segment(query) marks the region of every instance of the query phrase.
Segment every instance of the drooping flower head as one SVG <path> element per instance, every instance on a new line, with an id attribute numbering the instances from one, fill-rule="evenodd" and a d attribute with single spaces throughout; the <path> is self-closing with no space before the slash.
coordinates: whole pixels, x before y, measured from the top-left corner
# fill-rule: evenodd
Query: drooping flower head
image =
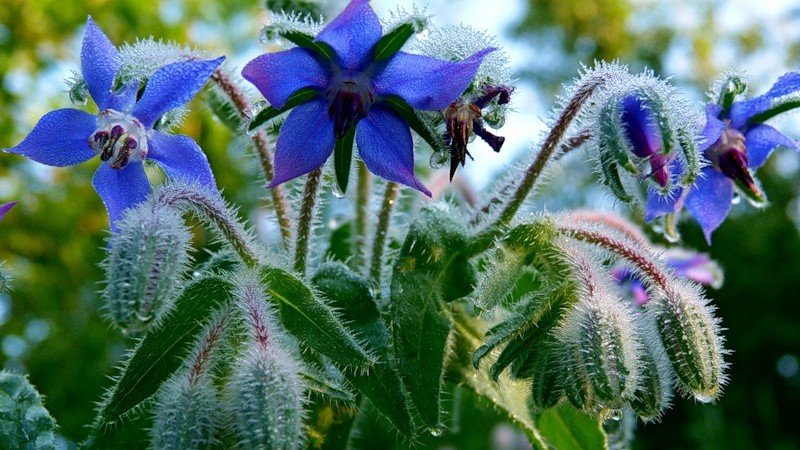
<path id="1" fill-rule="evenodd" d="M 1 221 L 4 217 L 18 202 L 14 201 L 15 202 L 9 202 L 4 204 L 0 204 L 0 219 Z"/>
<path id="2" fill-rule="evenodd" d="M 446 61 L 400 51 L 395 42 L 404 43 L 412 34 L 397 27 L 384 37 L 380 21 L 367 0 L 352 0 L 340 15 L 335 18 L 314 37 L 305 40 L 297 39 L 300 34 L 282 35 L 300 46 L 289 50 L 261 55 L 245 66 L 241 74 L 259 89 L 275 111 L 284 111 L 294 107 L 283 124 L 276 144 L 274 186 L 307 173 L 321 166 L 333 152 L 339 189 L 346 190 L 354 139 L 360 156 L 370 171 L 388 180 L 404 184 L 430 195 L 429 191 L 415 178 L 413 170 L 413 144 L 408 119 L 413 110 L 445 110 L 468 87 L 482 61 L 495 48 L 486 48 L 459 62 Z"/>
<path id="3" fill-rule="evenodd" d="M 792 72 L 784 75 L 763 95 L 740 101 L 735 100 L 745 91 L 745 83 L 739 75 L 728 75 L 715 87 L 719 100 L 706 106 L 706 124 L 701 136 L 700 150 L 710 163 L 702 172 L 695 185 L 688 190 L 676 192 L 667 202 L 654 200 L 652 204 L 661 203 L 654 215 L 676 212 L 684 206 L 700 225 L 709 244 L 714 230 L 718 228 L 727 216 L 731 208 L 735 192 L 739 192 L 757 206 L 763 205 L 766 201 L 765 195 L 751 172 L 763 165 L 771 152 L 778 147 L 785 147 L 800 151 L 796 142 L 763 122 L 796 106 L 800 88 L 800 73 Z"/>
<path id="4" fill-rule="evenodd" d="M 691 280 L 702 285 L 717 289 L 722 286 L 724 277 L 723 272 L 719 265 L 706 254 L 687 251 L 677 248 L 666 250 L 664 257 L 666 266 L 673 270 L 677 276 Z M 641 306 L 647 303 L 650 298 L 644 283 L 633 270 L 627 267 L 621 266 L 612 269 L 612 274 L 617 284 L 627 289 L 637 305 Z"/>
<path id="5" fill-rule="evenodd" d="M 139 80 L 130 83 L 118 90 L 114 90 L 115 76 L 121 65 L 119 52 L 89 16 L 81 52 L 81 71 L 90 95 L 99 108 L 99 114 L 95 115 L 72 108 L 58 109 L 43 116 L 30 133 L 16 146 L 5 150 L 10 153 L 20 154 L 40 163 L 57 167 L 76 165 L 98 155 L 103 162 L 95 173 L 93 185 L 108 210 L 112 231 L 126 209 L 144 200 L 150 191 L 150 185 L 144 171 L 143 161 L 149 159 L 157 163 L 169 177 L 215 187 L 215 181 L 206 157 L 197 144 L 188 136 L 167 134 L 153 128 L 165 113 L 186 103 L 204 86 L 208 78 L 224 59 L 182 61 L 163 66 L 150 76 L 144 91 L 138 99 Z"/>

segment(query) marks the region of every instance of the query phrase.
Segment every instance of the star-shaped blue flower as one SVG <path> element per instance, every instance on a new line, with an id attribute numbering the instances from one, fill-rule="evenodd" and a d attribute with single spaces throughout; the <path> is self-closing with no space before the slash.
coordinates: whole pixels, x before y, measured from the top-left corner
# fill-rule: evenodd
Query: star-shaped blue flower
<path id="1" fill-rule="evenodd" d="M 93 185 L 108 210 L 112 231 L 126 209 L 146 199 L 151 187 L 144 172 L 143 161 L 150 159 L 158 164 L 169 177 L 215 187 L 215 180 L 205 155 L 196 143 L 188 136 L 167 134 L 153 129 L 154 124 L 167 112 L 188 102 L 205 84 L 209 77 L 225 58 L 203 61 L 186 61 L 169 64 L 157 70 L 149 79 L 141 97 L 137 101 L 138 81 L 124 87 L 118 92 L 113 91 L 113 82 L 121 63 L 117 49 L 89 16 L 81 51 L 81 70 L 89 92 L 101 112 L 96 115 L 70 108 L 55 110 L 43 116 L 30 133 L 20 144 L 5 151 L 26 156 L 42 164 L 59 167 L 76 165 L 98 155 L 103 162 L 95 173 Z"/>
<path id="2" fill-rule="evenodd" d="M 746 100 L 735 101 L 727 108 L 715 103 L 708 104 L 706 108 L 706 125 L 701 134 L 702 141 L 699 149 L 711 164 L 701 170 L 701 174 L 694 186 L 687 190 L 677 188 L 666 197 L 651 192 L 648 200 L 647 211 L 648 221 L 659 215 L 673 213 L 684 207 L 701 226 L 707 241 L 711 243 L 711 235 L 722 223 L 730 211 L 736 188 L 755 204 L 763 204 L 767 199 L 750 172 L 761 167 L 775 148 L 784 147 L 800 151 L 800 147 L 795 141 L 763 122 L 788 109 L 782 106 L 786 97 L 800 91 L 800 73 L 791 72 L 784 75 L 763 95 Z"/>
<path id="3" fill-rule="evenodd" d="M 0 204 L 0 220 L 2 220 L 5 215 L 19 202 L 14 201 L 16 202 L 11 202 L 3 204 Z"/>
<path id="4" fill-rule="evenodd" d="M 430 191 L 415 178 L 413 170 L 413 143 L 408 123 L 385 103 L 391 97 L 400 97 L 412 107 L 421 110 L 444 110 L 470 85 L 484 57 L 495 49 L 487 48 L 460 62 L 446 61 L 400 51 L 381 61 L 375 61 L 374 48 L 383 35 L 382 25 L 367 0 L 352 0 L 341 14 L 335 18 L 316 36 L 316 40 L 330 47 L 334 53 L 330 60 L 302 47 L 259 56 L 244 67 L 242 75 L 257 87 L 274 108 L 281 108 L 293 94 L 304 88 L 313 88 L 317 94 L 312 100 L 294 108 L 289 114 L 281 128 L 276 146 L 275 161 L 275 176 L 270 186 L 274 186 L 307 173 L 323 165 L 333 151 L 335 142 L 355 127 L 355 139 L 361 159 L 372 172 L 388 180 L 401 183 L 419 190 L 430 196 Z"/>

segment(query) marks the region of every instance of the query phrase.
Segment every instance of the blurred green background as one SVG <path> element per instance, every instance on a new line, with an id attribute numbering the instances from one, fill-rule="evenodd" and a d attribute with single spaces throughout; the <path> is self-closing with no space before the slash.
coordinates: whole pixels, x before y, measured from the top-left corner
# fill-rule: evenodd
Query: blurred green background
<path id="1" fill-rule="evenodd" d="M 704 91 L 721 71 L 734 65 L 753 73 L 753 91 L 761 94 L 782 71 L 800 66 L 800 7 L 792 2 L 599 0 L 497 0 L 492 2 L 432 0 L 429 9 L 438 24 L 467 23 L 501 34 L 521 82 L 514 104 L 520 114 L 503 131 L 520 142 L 533 141 L 560 85 L 574 76 L 581 63 L 590 64 L 595 58 L 619 59 L 637 69 L 647 66 L 686 89 L 700 103 Z M 0 225 L 0 256 L 16 275 L 12 294 L 0 296 L 0 366 L 29 373 L 59 424 L 65 442 L 82 440 L 92 419 L 92 408 L 129 342 L 104 319 L 98 295 L 107 221 L 103 206 L 89 184 L 97 160 L 75 168 L 49 169 L 9 154 L 0 154 L 0 201 L 21 201 Z M 661 423 L 639 428 L 635 448 L 800 449 L 800 431 L 795 414 L 800 406 L 800 231 L 800 155 L 785 153 L 777 155 L 758 173 L 772 202 L 764 211 L 737 204 L 730 219 L 715 233 L 713 247 L 707 248 L 697 227 L 686 223 L 682 228 L 687 246 L 707 251 L 726 268 L 727 279 L 723 289 L 711 293 L 722 317 L 731 354 L 731 381 L 723 398 L 713 406 L 678 400 Z M 116 44 L 151 35 L 194 45 L 229 57 L 228 67 L 238 67 L 263 50 L 256 37 L 265 15 L 260 0 L 161 0 L 4 0 L 0 6 L 0 149 L 15 145 L 47 110 L 70 106 L 64 81 L 79 65 L 78 55 L 85 16 L 90 13 Z M 252 181 L 257 170 L 237 141 L 211 114 L 200 98 L 180 132 L 193 136 L 206 151 L 225 195 L 248 212 L 262 203 L 263 189 Z M 594 185 L 577 155 L 565 162 L 544 199 L 535 203 L 553 209 L 574 205 L 614 206 Z M 478 189 L 496 174 L 490 169 L 530 148 L 516 143 L 492 167 L 476 163 L 465 174 Z M 791 136 L 800 137 L 800 122 L 791 117 L 777 124 Z M 373 1 L 379 11 L 391 10 L 395 1 Z M 322 3 L 322 11 L 336 11 L 339 5 L 334 1 Z M 198 235 L 198 246 L 204 245 L 206 236 Z M 480 159 L 490 154 L 472 151 Z"/>

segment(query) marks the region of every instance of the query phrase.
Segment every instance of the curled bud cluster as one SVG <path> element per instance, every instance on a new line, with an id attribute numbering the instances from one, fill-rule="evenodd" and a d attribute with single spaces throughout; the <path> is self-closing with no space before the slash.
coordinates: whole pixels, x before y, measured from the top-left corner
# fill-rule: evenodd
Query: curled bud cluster
<path id="1" fill-rule="evenodd" d="M 106 274 L 106 285 L 102 293 L 108 314 L 119 327 L 128 332 L 137 333 L 147 329 L 168 311 L 181 288 L 181 280 L 190 260 L 189 252 L 191 236 L 179 212 L 164 208 L 154 209 L 146 205 L 129 211 L 119 225 L 119 230 L 109 239 L 107 256 L 103 264 Z"/>
<path id="2" fill-rule="evenodd" d="M 494 308 L 493 315 L 502 319 L 487 332 L 485 344 L 474 354 L 475 366 L 493 349 L 502 347 L 490 372 L 496 377 L 507 367 L 512 377 L 531 380 L 531 407 L 537 411 L 553 406 L 563 396 L 577 407 L 602 418 L 616 417 L 629 408 L 645 421 L 657 420 L 668 406 L 675 385 L 681 394 L 705 402 L 716 400 L 726 380 L 723 343 L 718 322 L 700 287 L 687 277 L 679 278 L 654 251 L 638 229 L 620 218 L 598 214 L 575 213 L 556 216 L 543 216 L 509 230 L 492 258 L 477 291 L 479 302 L 489 310 L 505 298 L 504 308 Z M 651 299 L 643 305 L 617 285 L 612 275 L 615 265 L 623 262 L 630 266 Z M 538 273 L 539 290 L 536 295 L 514 298 L 525 267 Z"/>

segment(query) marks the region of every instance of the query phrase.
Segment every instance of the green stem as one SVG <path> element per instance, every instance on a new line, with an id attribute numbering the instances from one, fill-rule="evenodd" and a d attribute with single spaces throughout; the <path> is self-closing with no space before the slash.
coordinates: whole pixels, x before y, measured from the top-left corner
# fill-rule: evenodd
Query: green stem
<path id="1" fill-rule="evenodd" d="M 494 223 L 475 236 L 466 251 L 468 255 L 476 255 L 490 248 L 496 237 L 500 235 L 513 218 L 535 185 L 549 161 L 556 155 L 561 148 L 560 143 L 585 102 L 591 97 L 594 92 L 606 79 L 601 76 L 587 79 L 578 89 L 564 109 L 560 116 L 541 146 L 536 158 L 524 174 L 523 178 Z"/>
<path id="2" fill-rule="evenodd" d="M 301 274 L 305 275 L 309 246 L 310 235 L 312 224 L 314 219 L 315 207 L 318 195 L 322 172 L 321 168 L 318 168 L 308 174 L 307 181 L 305 186 L 298 224 L 297 237 L 295 249 L 295 270 Z"/>
<path id="3" fill-rule="evenodd" d="M 358 175 L 358 181 L 356 195 L 355 214 L 355 218 L 353 238 L 353 250 L 352 267 L 357 270 L 364 266 L 365 262 L 365 254 L 366 236 L 368 225 L 368 213 L 371 182 L 371 175 L 363 162 L 358 161 L 357 165 Z"/>
<path id="4" fill-rule="evenodd" d="M 245 95 L 229 75 L 220 69 L 217 69 L 211 78 L 228 97 L 236 109 L 240 117 L 244 120 L 248 119 L 247 113 L 252 108 Z M 275 186 L 269 190 L 279 226 L 284 248 L 288 249 L 292 240 L 291 223 L 288 217 L 288 208 L 283 186 Z M 269 182 L 274 178 L 274 168 L 272 154 L 267 136 L 259 129 L 251 138 L 255 147 L 265 178 Z"/>
<path id="5" fill-rule="evenodd" d="M 386 186 L 386 189 L 382 201 L 377 224 L 373 245 L 373 251 L 371 263 L 370 276 L 375 282 L 380 283 L 383 259 L 383 254 L 387 235 L 391 219 L 391 215 L 399 190 L 399 184 L 390 181 Z"/>

